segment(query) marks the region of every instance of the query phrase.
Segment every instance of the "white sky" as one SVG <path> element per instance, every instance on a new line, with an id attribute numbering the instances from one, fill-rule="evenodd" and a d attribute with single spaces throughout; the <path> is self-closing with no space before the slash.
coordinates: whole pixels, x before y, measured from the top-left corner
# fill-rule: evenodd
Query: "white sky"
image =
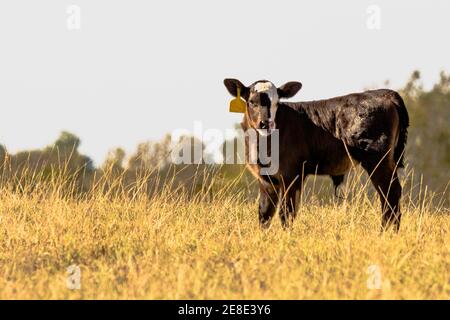
<path id="1" fill-rule="evenodd" d="M 11 152 L 44 146 L 53 142 L 62 130 L 73 132 L 83 140 L 80 150 L 100 164 L 110 148 L 121 146 L 130 154 L 139 142 L 160 138 L 166 133 L 178 128 L 192 129 L 195 120 L 202 120 L 204 128 L 230 128 L 242 119 L 240 115 L 227 113 L 229 97 L 222 83 L 224 77 L 235 77 L 247 84 L 264 77 L 279 85 L 290 80 L 302 81 L 303 87 L 295 100 L 319 99 L 361 90 L 365 87 L 381 86 L 389 78 L 393 89 L 403 85 L 414 69 L 421 70 L 425 87 L 429 87 L 436 81 L 441 70 L 450 71 L 450 0 L 394 1 L 331 1 L 241 1 L 182 1 L 40 0 L 1 0 L 0 5 L 0 141 Z M 67 7 L 73 3 L 81 8 L 81 29 L 71 31 L 66 27 Z M 377 5 L 381 10 L 380 30 L 370 30 L 366 24 L 369 15 L 366 11 L 369 5 Z"/>

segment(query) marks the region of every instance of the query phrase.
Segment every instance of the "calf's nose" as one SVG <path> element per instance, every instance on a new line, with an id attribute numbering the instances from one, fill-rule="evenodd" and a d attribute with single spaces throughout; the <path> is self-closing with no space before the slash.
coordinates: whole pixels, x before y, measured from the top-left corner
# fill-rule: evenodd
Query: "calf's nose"
<path id="1" fill-rule="evenodd" d="M 267 120 L 263 121 L 260 121 L 260 124 L 259 125 L 261 129 L 268 129 L 269 127 L 269 121 Z"/>

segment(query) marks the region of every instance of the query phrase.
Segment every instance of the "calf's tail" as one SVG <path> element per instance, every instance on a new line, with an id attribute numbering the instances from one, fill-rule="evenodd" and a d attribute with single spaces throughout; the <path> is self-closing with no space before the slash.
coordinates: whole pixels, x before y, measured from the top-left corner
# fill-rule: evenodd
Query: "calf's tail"
<path id="1" fill-rule="evenodd" d="M 405 149 L 407 141 L 407 136 L 408 132 L 407 130 L 409 126 L 409 118 L 407 110 L 403 100 L 398 93 L 395 100 L 396 109 L 399 117 L 399 135 L 397 143 L 394 150 L 394 158 L 399 168 L 404 168 L 404 157 Z"/>

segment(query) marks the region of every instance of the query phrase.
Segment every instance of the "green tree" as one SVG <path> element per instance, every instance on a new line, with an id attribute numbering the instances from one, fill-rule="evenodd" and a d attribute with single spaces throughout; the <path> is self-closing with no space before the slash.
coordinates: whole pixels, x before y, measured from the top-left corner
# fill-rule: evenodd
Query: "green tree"
<path id="1" fill-rule="evenodd" d="M 103 171 L 110 171 L 114 173 L 115 174 L 122 173 L 124 170 L 123 166 L 125 157 L 126 155 L 125 151 L 121 148 L 117 148 L 113 150 L 112 150 L 108 153 L 107 157 L 103 165 L 102 166 Z"/>
<path id="2" fill-rule="evenodd" d="M 408 143 L 406 153 L 407 161 L 417 174 L 423 174 L 424 182 L 435 189 L 441 189 L 447 184 L 450 178 L 449 174 L 450 170 L 450 76 L 443 72 L 440 73 L 440 79 L 431 90 L 425 91 L 421 82 L 420 72 L 414 71 L 406 85 L 399 91 L 404 98 L 406 106 L 410 117 L 410 123 Z"/>
<path id="3" fill-rule="evenodd" d="M 69 132 L 65 131 L 61 132 L 61 133 L 59 137 L 54 144 L 54 147 L 61 153 L 65 155 L 68 153 L 76 153 L 81 142 L 80 138 L 73 134 Z"/>
<path id="4" fill-rule="evenodd" d="M 171 141 L 171 137 L 168 133 L 161 141 L 155 142 L 150 141 L 141 143 L 137 146 L 137 150 L 130 158 L 128 164 L 128 168 L 133 171 L 140 170 L 146 170 L 163 169 L 169 165 L 170 161 L 170 153 L 172 149 Z"/>
<path id="5" fill-rule="evenodd" d="M 2 145 L 0 145 L 0 167 L 5 162 L 7 154 L 7 152 L 6 148 Z"/>

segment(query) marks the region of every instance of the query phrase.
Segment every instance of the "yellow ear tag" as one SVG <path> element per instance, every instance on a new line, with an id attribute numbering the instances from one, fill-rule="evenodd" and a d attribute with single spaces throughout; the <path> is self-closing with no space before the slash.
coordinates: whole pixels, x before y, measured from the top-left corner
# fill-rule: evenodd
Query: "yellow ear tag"
<path id="1" fill-rule="evenodd" d="M 246 109 L 246 105 L 245 101 L 242 100 L 240 96 L 240 88 L 237 88 L 237 97 L 230 102 L 230 107 L 229 111 L 231 112 L 238 113 L 245 113 Z"/>

